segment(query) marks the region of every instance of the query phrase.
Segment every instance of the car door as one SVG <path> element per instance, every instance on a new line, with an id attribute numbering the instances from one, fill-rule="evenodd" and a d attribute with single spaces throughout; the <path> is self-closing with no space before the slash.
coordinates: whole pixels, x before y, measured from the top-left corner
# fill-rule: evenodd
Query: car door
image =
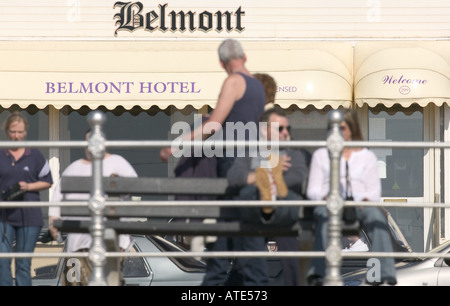
<path id="1" fill-rule="evenodd" d="M 441 259 L 436 262 L 436 265 L 439 265 L 439 269 L 438 278 L 437 282 L 438 286 L 450 286 L 450 259 L 444 260 L 445 259 Z"/>

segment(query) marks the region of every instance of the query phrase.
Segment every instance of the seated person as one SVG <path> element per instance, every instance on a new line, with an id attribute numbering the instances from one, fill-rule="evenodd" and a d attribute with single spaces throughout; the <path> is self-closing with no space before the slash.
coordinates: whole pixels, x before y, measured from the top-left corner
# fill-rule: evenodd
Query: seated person
<path id="1" fill-rule="evenodd" d="M 310 158 L 308 151 L 287 148 L 278 151 L 278 155 L 272 153 L 269 158 L 270 162 L 277 161 L 278 163 L 271 168 L 261 167 L 263 161 L 268 159 L 261 156 L 252 157 L 248 156 L 236 159 L 227 176 L 230 187 L 239 190 L 237 198 L 244 200 L 263 200 L 267 201 L 279 199 L 282 200 L 295 200 L 304 199 L 301 194 L 302 186 L 306 180 L 308 175 L 308 165 Z M 261 118 L 260 122 L 267 123 L 267 127 L 261 124 L 260 136 L 262 141 L 276 139 L 284 142 L 290 138 L 290 128 L 288 120 L 285 113 L 281 108 L 276 107 L 265 111 Z M 282 215 L 286 216 L 290 216 L 295 223 L 298 217 L 298 207 L 289 206 L 275 208 L 269 207 L 263 207 L 261 211 L 252 209 L 246 212 L 254 216 L 261 215 L 253 220 L 250 215 L 243 216 L 245 221 L 253 222 L 268 221 L 284 223 L 286 220 L 281 220 L 281 209 L 286 208 L 287 212 Z"/>
<path id="2" fill-rule="evenodd" d="M 103 176 L 108 177 L 120 176 L 121 177 L 137 177 L 138 175 L 132 165 L 121 155 L 105 152 L 102 164 Z M 71 258 L 66 258 L 64 276 L 62 281 L 65 286 L 87 286 L 92 271 L 92 267 L 90 261 L 84 257 L 75 258 L 80 262 L 80 278 L 69 279 L 67 272 L 71 269 L 71 265 L 66 263 Z M 62 176 L 84 176 L 88 177 L 92 175 L 92 159 L 87 147 L 85 150 L 85 157 L 72 162 L 63 172 Z M 92 244 L 92 238 L 90 233 L 70 233 L 67 237 L 65 252 L 88 252 Z M 61 193 L 61 179 L 56 185 L 52 199 L 52 202 L 69 201 L 80 201 L 89 200 L 91 194 L 87 193 L 69 193 L 65 194 Z M 58 240 L 59 233 L 58 229 L 53 226 L 53 221 L 61 218 L 61 207 L 52 205 L 49 209 L 49 228 L 54 240 Z M 121 251 L 129 251 L 134 243 L 131 235 L 119 234 L 118 243 Z M 85 140 L 89 139 L 91 133 L 90 128 L 85 134 Z M 120 200 L 129 200 L 129 196 L 122 196 Z M 73 217 L 65 217 L 71 219 L 80 220 L 82 218 Z M 123 277 L 121 272 L 120 281 L 123 286 Z M 121 258 L 121 270 L 123 267 L 123 258 Z M 89 220 L 92 218 L 88 217 L 85 219 Z"/>
<path id="3" fill-rule="evenodd" d="M 277 156 L 271 154 L 270 159 L 278 163 L 271 168 L 260 167 L 264 158 L 247 156 L 236 159 L 229 171 L 227 176 L 230 187 L 239 190 L 236 199 L 245 200 L 303 200 L 301 190 L 307 179 L 310 154 L 305 150 L 289 149 L 279 151 Z M 297 222 L 299 215 L 299 208 L 295 206 L 280 206 L 276 207 L 240 207 L 241 221 L 249 223 L 257 223 L 286 224 Z M 275 107 L 265 111 L 261 117 L 260 122 L 267 123 L 267 125 L 262 124 L 260 128 L 260 140 L 274 140 L 286 141 L 290 139 L 290 125 L 285 113 L 281 108 Z M 293 286 L 300 284 L 300 261 L 296 258 L 282 258 L 280 262 L 282 267 L 281 280 L 270 280 L 271 284 Z M 267 237 L 274 239 L 277 245 L 278 251 L 299 251 L 299 244 L 298 237 Z M 254 240 L 252 247 L 259 246 L 257 250 L 264 250 L 266 238 L 262 237 L 249 237 Z M 237 264 L 237 269 L 241 268 Z"/>

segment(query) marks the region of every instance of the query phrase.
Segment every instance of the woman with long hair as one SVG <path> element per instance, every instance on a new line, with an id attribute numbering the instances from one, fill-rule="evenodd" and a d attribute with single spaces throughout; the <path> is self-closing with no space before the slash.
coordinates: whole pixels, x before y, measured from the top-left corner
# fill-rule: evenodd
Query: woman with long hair
<path id="1" fill-rule="evenodd" d="M 345 147 L 342 152 L 340 163 L 340 186 L 342 198 L 347 200 L 379 202 L 381 198 L 381 182 L 378 171 L 377 159 L 374 153 L 366 148 L 353 148 Z M 378 252 L 393 252 L 386 215 L 379 207 L 356 207 L 356 216 L 367 231 L 372 244 L 371 251 Z M 307 196 L 310 200 L 326 200 L 330 190 L 330 160 L 327 148 L 320 148 L 313 153 L 310 168 Z M 314 251 L 322 251 L 326 249 L 328 242 L 328 217 L 326 207 L 320 205 L 314 209 L 314 216 L 316 227 L 314 247 Z M 349 109 L 343 109 L 344 120 L 340 123 L 340 128 L 344 141 L 362 141 L 363 138 L 356 111 Z M 396 285 L 396 274 L 393 258 L 380 258 L 380 278 L 374 284 L 385 284 Z M 312 258 L 311 267 L 308 273 L 308 281 L 310 285 L 321 285 L 325 272 L 325 258 Z"/>

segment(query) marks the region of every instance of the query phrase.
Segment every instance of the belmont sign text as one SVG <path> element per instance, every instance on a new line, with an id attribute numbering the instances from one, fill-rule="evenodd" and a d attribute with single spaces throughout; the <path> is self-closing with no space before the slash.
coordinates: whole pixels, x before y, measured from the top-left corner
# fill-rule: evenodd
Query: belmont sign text
<path id="1" fill-rule="evenodd" d="M 235 31 L 242 32 L 246 28 L 242 26 L 242 18 L 245 14 L 241 7 L 238 8 L 234 11 L 222 11 L 210 12 L 206 10 L 198 13 L 190 10 L 186 12 L 182 10 L 179 11 L 171 10 L 168 4 L 159 4 L 158 8 L 145 12 L 142 2 L 116 2 L 112 8 L 120 10 L 114 16 L 117 27 L 114 33 L 115 37 L 121 31 L 125 31 L 132 32 L 138 30 L 144 30 L 149 32 L 160 31 L 165 32 L 169 31 L 174 32 L 184 32 L 188 29 L 191 33 L 197 31 L 208 32 L 214 30 L 218 32 L 224 31 L 229 32 Z"/>

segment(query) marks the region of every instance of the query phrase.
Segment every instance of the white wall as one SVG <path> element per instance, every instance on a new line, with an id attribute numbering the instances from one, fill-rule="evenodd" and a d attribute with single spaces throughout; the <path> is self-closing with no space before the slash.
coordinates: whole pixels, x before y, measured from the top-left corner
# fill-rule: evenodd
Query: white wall
<path id="1" fill-rule="evenodd" d="M 214 15 L 217 11 L 232 13 L 231 31 L 215 31 L 216 25 L 213 20 L 213 29 L 207 32 L 198 30 L 182 32 L 178 30 L 164 32 L 158 29 L 153 32 L 138 29 L 132 32 L 119 30 L 116 37 L 114 33 L 119 26 L 114 15 L 120 13 L 120 7 L 113 8 L 116 0 L 93 1 L 87 0 L 36 0 L 32 1 L 20 0 L 0 0 L 0 39 L 55 39 L 59 40 L 68 39 L 82 40 L 97 39 L 123 40 L 128 39 L 161 39 L 188 38 L 215 39 L 230 36 L 249 39 L 301 39 L 418 38 L 447 38 L 450 31 L 450 2 L 445 0 L 338 0 L 280 0 L 276 1 L 254 0 L 241 0 L 215 1 L 197 0 L 187 1 L 183 0 L 159 1 L 141 0 L 142 8 L 141 16 L 153 11 L 159 18 L 161 14 L 159 6 L 166 5 L 166 24 L 169 25 L 169 11 L 193 12 L 195 17 L 194 27 L 198 28 L 200 14 L 206 11 Z M 237 19 L 240 15 L 242 31 L 237 31 Z M 160 18 L 151 23 L 157 29 Z"/>

